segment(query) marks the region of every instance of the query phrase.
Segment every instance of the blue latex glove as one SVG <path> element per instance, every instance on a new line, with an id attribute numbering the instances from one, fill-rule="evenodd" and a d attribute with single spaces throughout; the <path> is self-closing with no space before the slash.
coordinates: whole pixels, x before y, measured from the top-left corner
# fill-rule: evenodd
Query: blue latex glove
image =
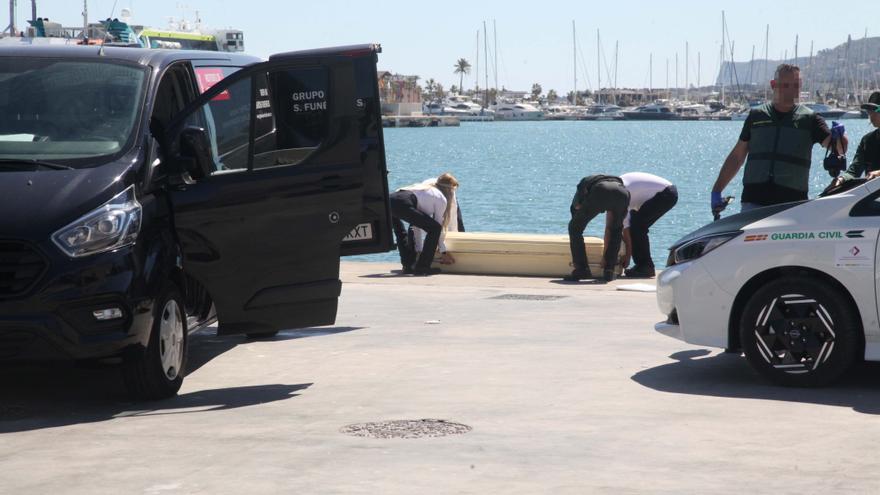
<path id="1" fill-rule="evenodd" d="M 845 126 L 835 121 L 832 122 L 831 133 L 832 139 L 836 139 L 838 140 L 844 135 L 845 131 Z"/>
<path id="2" fill-rule="evenodd" d="M 717 191 L 711 191 L 711 207 L 713 211 L 719 208 L 723 208 L 726 205 L 721 195 L 721 192 Z"/>

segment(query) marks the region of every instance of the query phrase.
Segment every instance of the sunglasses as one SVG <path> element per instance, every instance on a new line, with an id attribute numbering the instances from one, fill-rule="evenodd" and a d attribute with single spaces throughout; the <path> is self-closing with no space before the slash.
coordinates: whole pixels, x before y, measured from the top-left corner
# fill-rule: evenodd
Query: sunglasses
<path id="1" fill-rule="evenodd" d="M 796 88 L 798 88 L 802 85 L 798 82 L 794 82 L 796 83 L 776 83 L 776 86 L 783 89 Z"/>

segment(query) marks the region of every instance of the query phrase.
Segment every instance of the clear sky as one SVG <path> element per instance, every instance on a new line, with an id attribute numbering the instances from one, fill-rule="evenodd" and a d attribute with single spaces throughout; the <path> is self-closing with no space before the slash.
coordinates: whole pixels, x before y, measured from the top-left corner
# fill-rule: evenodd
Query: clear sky
<path id="1" fill-rule="evenodd" d="M 740 0 L 736 2 L 630 0 L 618 2 L 580 2 L 572 0 L 537 2 L 447 0 L 439 2 L 410 1 L 288 0 L 89 0 L 90 20 L 107 18 L 116 3 L 116 16 L 124 6 L 133 10 L 135 24 L 165 28 L 169 17 L 193 19 L 197 9 L 204 24 L 211 28 L 233 27 L 244 31 L 247 52 L 260 56 L 297 49 L 371 42 L 381 42 L 380 69 L 438 80 L 446 87 L 459 83 L 452 66 L 461 57 L 476 65 L 477 34 L 480 30 L 480 79 L 483 86 L 485 65 L 482 43 L 483 20 L 488 27 L 490 63 L 494 66 L 493 19 L 497 30 L 499 87 L 528 90 L 534 82 L 563 95 L 574 87 L 572 20 L 576 23 L 578 46 L 578 89 L 596 88 L 598 28 L 607 64 L 603 60 L 602 87 L 613 77 L 615 44 L 619 42 L 617 84 L 621 87 L 645 87 L 649 85 L 649 58 L 653 52 L 653 87 L 665 87 L 668 61 L 669 85 L 675 85 L 675 59 L 678 54 L 678 86 L 685 86 L 685 45 L 689 46 L 687 82 L 707 84 L 717 75 L 722 32 L 721 9 L 725 10 L 730 38 L 734 41 L 734 59 L 748 62 L 754 45 L 757 59 L 764 56 L 765 29 L 769 23 L 769 58 L 781 60 L 786 50 L 791 58 L 799 35 L 798 56 L 809 55 L 811 41 L 816 51 L 844 42 L 848 34 L 856 38 L 880 35 L 880 4 L 877 0 L 795 1 Z M 82 0 L 38 0 L 38 15 L 69 25 L 82 25 Z M 18 24 L 30 17 L 31 0 L 18 0 Z M 474 71 L 464 79 L 464 87 L 474 87 Z M 494 86 L 494 73 L 490 71 L 490 86 Z M 0 12 L 7 12 L 5 0 Z M 697 72 L 698 53 L 701 72 Z"/>

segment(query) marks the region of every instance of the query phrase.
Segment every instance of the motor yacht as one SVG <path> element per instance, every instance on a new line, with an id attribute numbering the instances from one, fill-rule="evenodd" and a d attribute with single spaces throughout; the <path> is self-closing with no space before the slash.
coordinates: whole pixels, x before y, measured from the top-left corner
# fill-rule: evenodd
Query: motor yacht
<path id="1" fill-rule="evenodd" d="M 489 108 L 495 112 L 495 120 L 528 121 L 542 120 L 544 116 L 544 112 L 529 103 L 521 102 L 516 103 L 500 103 L 492 106 Z"/>
<path id="2" fill-rule="evenodd" d="M 678 115 L 680 120 L 702 120 L 711 113 L 710 107 L 703 104 L 686 102 L 676 107 L 675 106 L 675 111 Z"/>
<path id="3" fill-rule="evenodd" d="M 620 120 L 624 119 L 621 107 L 614 105 L 593 105 L 588 108 L 585 113 L 580 116 L 580 120 L 597 120 L 601 121 L 616 120 Z"/>
<path id="4" fill-rule="evenodd" d="M 863 110 L 855 109 L 853 110 L 849 110 L 844 113 L 839 119 L 859 119 L 866 118 L 868 113 Z"/>
<path id="5" fill-rule="evenodd" d="M 446 109 L 463 121 L 489 121 L 494 120 L 494 111 L 488 109 L 477 103 L 471 97 L 464 95 L 454 94 L 448 96 L 444 103 Z"/>
<path id="6" fill-rule="evenodd" d="M 457 118 L 461 121 L 489 121 L 494 120 L 494 112 L 475 103 L 468 97 L 459 95 L 453 95 L 443 101 L 424 102 L 422 106 L 422 112 L 427 115 L 446 116 L 452 116 Z"/>
<path id="7" fill-rule="evenodd" d="M 650 105 L 639 106 L 632 110 L 621 112 L 626 120 L 677 120 L 680 116 L 674 112 L 670 106 L 663 104 L 648 104 Z"/>
<path id="8" fill-rule="evenodd" d="M 583 108 L 569 105 L 554 105 L 544 108 L 544 120 L 578 120 L 582 113 L 582 109 Z"/>
<path id="9" fill-rule="evenodd" d="M 832 107 L 828 105 L 819 103 L 807 102 L 802 105 L 804 105 L 812 110 L 817 114 L 826 119 L 839 119 L 843 117 L 843 115 L 847 113 L 846 109 Z"/>

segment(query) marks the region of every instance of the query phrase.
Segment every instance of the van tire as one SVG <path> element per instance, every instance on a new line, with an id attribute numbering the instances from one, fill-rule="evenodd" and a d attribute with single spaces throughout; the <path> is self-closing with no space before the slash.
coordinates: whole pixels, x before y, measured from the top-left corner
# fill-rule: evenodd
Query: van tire
<path id="1" fill-rule="evenodd" d="M 175 396 L 182 384 L 185 373 L 188 348 L 188 342 L 184 301 L 178 288 L 169 282 L 161 292 L 154 306 L 153 321 L 148 346 L 131 349 L 123 357 L 123 378 L 129 394 L 136 400 L 158 400 Z"/>

